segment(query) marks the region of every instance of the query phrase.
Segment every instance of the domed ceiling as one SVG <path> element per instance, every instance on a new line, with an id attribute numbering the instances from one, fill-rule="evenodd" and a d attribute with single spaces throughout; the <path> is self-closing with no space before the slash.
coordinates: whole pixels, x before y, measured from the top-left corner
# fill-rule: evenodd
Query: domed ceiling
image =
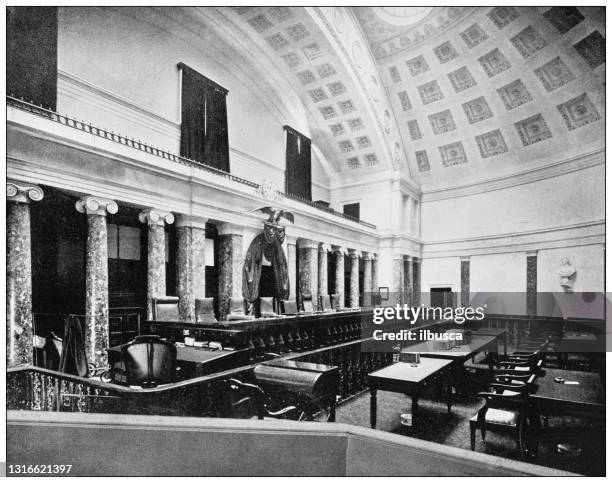
<path id="1" fill-rule="evenodd" d="M 275 64 L 300 97 L 309 114 L 310 135 L 343 180 L 401 168 L 401 176 L 431 192 L 525 174 L 596 154 L 602 157 L 605 144 L 605 9 L 598 7 L 243 7 L 223 8 L 226 18 L 244 30 Z M 330 10 L 327 18 L 320 12 Z"/>

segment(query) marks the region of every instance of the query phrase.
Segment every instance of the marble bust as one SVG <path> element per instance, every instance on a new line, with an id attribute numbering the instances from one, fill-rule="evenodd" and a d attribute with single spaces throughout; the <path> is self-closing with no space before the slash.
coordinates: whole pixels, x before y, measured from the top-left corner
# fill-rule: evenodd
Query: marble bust
<path id="1" fill-rule="evenodd" d="M 576 277 L 576 271 L 575 267 L 571 265 L 569 259 L 565 256 L 561 261 L 559 268 L 557 272 L 559 276 L 560 284 L 566 293 L 573 292 L 573 287 Z"/>

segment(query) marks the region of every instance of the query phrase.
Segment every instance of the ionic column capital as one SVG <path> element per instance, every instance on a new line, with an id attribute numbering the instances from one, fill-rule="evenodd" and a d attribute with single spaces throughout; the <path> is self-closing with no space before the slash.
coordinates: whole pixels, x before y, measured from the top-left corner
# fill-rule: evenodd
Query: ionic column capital
<path id="1" fill-rule="evenodd" d="M 361 253 L 359 250 L 353 249 L 349 249 L 349 257 L 352 259 L 360 258 L 361 257 Z"/>
<path id="2" fill-rule="evenodd" d="M 318 247 L 318 242 L 311 240 L 303 238 L 298 238 L 297 243 L 299 248 L 303 248 L 316 249 L 318 250 L 319 246 Z"/>
<path id="3" fill-rule="evenodd" d="M 205 218 L 191 215 L 181 214 L 177 214 L 175 224 L 176 227 L 188 227 L 202 229 L 206 229 L 206 224 L 209 218 Z"/>
<path id="4" fill-rule="evenodd" d="M 533 256 L 537 257 L 538 253 L 538 250 L 533 250 L 531 251 L 527 251 L 526 253 L 526 257 L 533 257 Z"/>
<path id="5" fill-rule="evenodd" d="M 140 222 L 150 225 L 164 226 L 165 223 L 170 224 L 174 223 L 174 216 L 172 213 L 154 208 L 149 208 L 144 210 L 139 213 L 139 218 Z"/>
<path id="6" fill-rule="evenodd" d="M 404 258 L 405 261 L 410 262 L 411 262 L 414 257 L 409 255 L 405 255 Z"/>
<path id="7" fill-rule="evenodd" d="M 335 245 L 332 245 L 332 252 L 335 254 L 339 254 L 343 255 L 347 254 L 347 249 L 344 247 L 339 246 Z"/>
<path id="8" fill-rule="evenodd" d="M 465 261 L 469 262 L 471 258 L 470 256 L 461 256 L 460 259 L 461 262 L 467 262 Z"/>
<path id="9" fill-rule="evenodd" d="M 244 236 L 244 227 L 233 223 L 228 222 L 224 222 L 217 225 L 218 235 L 237 235 Z"/>
<path id="10" fill-rule="evenodd" d="M 375 254 L 374 254 L 370 252 L 363 252 L 363 260 L 366 261 L 373 261 L 375 258 Z"/>
<path id="11" fill-rule="evenodd" d="M 76 208 L 80 213 L 84 213 L 88 215 L 97 215 L 106 216 L 107 213 L 114 214 L 118 212 L 118 205 L 114 200 L 103 198 L 96 196 L 89 195 L 81 198 L 76 202 Z"/>
<path id="12" fill-rule="evenodd" d="M 42 189 L 38 186 L 7 180 L 6 188 L 7 187 L 6 195 L 8 200 L 21 203 L 28 203 L 31 201 L 39 201 L 43 199 L 44 194 Z"/>
<path id="13" fill-rule="evenodd" d="M 319 243 L 318 250 L 319 248 L 319 252 L 324 252 L 326 253 L 331 251 L 331 245 L 330 245 L 326 243 Z"/>

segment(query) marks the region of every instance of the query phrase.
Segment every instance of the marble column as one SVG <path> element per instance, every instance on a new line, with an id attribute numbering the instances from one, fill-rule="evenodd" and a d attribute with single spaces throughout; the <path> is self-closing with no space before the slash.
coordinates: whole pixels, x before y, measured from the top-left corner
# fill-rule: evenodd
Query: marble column
<path id="1" fill-rule="evenodd" d="M 287 264 L 290 289 L 289 300 L 295 300 L 297 303 L 297 274 L 296 270 L 297 264 L 297 251 L 296 244 L 297 240 L 296 238 L 287 234 L 285 240 L 286 244 L 286 248 Z"/>
<path id="2" fill-rule="evenodd" d="M 527 315 L 536 316 L 537 314 L 537 251 L 531 251 L 527 253 L 526 292 L 526 307 Z"/>
<path id="3" fill-rule="evenodd" d="M 376 255 L 372 253 L 372 292 L 378 293 L 379 284 L 378 281 L 378 259 Z"/>
<path id="4" fill-rule="evenodd" d="M 412 264 L 411 257 L 407 255 L 404 259 L 404 302 L 408 305 L 412 305 L 413 301 L 412 281 L 413 277 Z"/>
<path id="5" fill-rule="evenodd" d="M 413 306 L 417 306 L 421 304 L 421 261 L 417 257 L 413 257 L 412 264 L 413 279 L 412 286 L 413 293 L 412 302 Z"/>
<path id="6" fill-rule="evenodd" d="M 334 247 L 333 251 L 335 258 L 335 282 L 336 294 L 338 294 L 339 304 L 339 308 L 344 308 L 345 305 L 344 300 L 345 287 L 344 266 L 344 249 L 340 247 Z"/>
<path id="7" fill-rule="evenodd" d="M 299 285 L 298 300 L 301 300 L 302 293 L 310 293 L 313 298 L 313 305 L 316 309 L 317 305 L 316 301 L 318 293 L 318 243 L 310 240 L 300 238 L 297 242 L 298 252 L 298 273 Z"/>
<path id="8" fill-rule="evenodd" d="M 359 308 L 360 305 L 359 300 L 360 293 L 359 280 L 359 262 L 360 252 L 356 250 L 349 250 L 350 266 L 350 308 Z"/>
<path id="9" fill-rule="evenodd" d="M 6 221 L 7 245 L 6 261 L 7 265 L 6 275 L 7 293 L 7 366 L 11 367 L 23 364 L 33 364 L 33 340 L 32 285 L 31 237 L 30 214 L 30 201 L 40 201 L 43 197 L 43 192 L 40 187 L 19 182 L 7 181 L 7 217 Z"/>
<path id="10" fill-rule="evenodd" d="M 229 223 L 223 223 L 218 227 L 219 239 L 219 265 L 218 270 L 219 292 L 218 296 L 219 300 L 219 312 L 220 320 L 225 320 L 229 311 L 229 304 L 231 297 L 242 297 L 242 271 L 244 262 L 243 251 L 243 231 L 242 227 Z"/>
<path id="11" fill-rule="evenodd" d="M 332 248 L 328 245 L 320 242 L 318 250 L 318 293 L 320 297 L 325 296 L 329 294 L 328 283 L 328 251 Z"/>
<path id="12" fill-rule="evenodd" d="M 466 257 L 461 257 L 460 266 L 461 295 L 461 306 L 465 307 L 469 306 L 470 300 L 470 257 L 468 256 Z"/>
<path id="13" fill-rule="evenodd" d="M 177 292 L 179 299 L 179 314 L 181 322 L 190 323 L 195 323 L 195 300 L 205 298 L 205 259 L 206 219 L 192 216 L 179 214 L 176 220 L 177 246 L 176 280 Z"/>
<path id="14" fill-rule="evenodd" d="M 396 255 L 393 259 L 393 287 L 392 291 L 395 300 L 391 299 L 395 304 L 403 304 L 403 295 L 404 273 L 404 257 L 401 255 Z"/>
<path id="15" fill-rule="evenodd" d="M 148 247 L 147 254 L 148 258 L 147 273 L 147 316 L 149 320 L 153 320 L 153 306 L 152 301 L 154 298 L 166 296 L 166 262 L 165 223 L 171 224 L 175 221 L 173 214 L 165 211 L 153 208 L 149 208 L 142 211 L 139 215 L 139 220 L 143 223 L 147 223 L 148 227 Z"/>
<path id="16" fill-rule="evenodd" d="M 372 278 L 372 258 L 373 258 L 371 253 L 363 253 L 363 286 L 364 302 L 364 306 L 371 306 L 371 297 L 373 289 Z"/>
<path id="17" fill-rule="evenodd" d="M 107 352 L 109 341 L 109 312 L 108 289 L 108 267 L 107 222 L 106 217 L 107 213 L 114 214 L 118 212 L 118 206 L 115 201 L 94 196 L 86 196 L 76 201 L 76 210 L 87 215 L 86 270 L 85 280 L 86 290 L 85 317 L 85 347 L 88 361 L 99 367 L 104 367 L 108 365 Z"/>

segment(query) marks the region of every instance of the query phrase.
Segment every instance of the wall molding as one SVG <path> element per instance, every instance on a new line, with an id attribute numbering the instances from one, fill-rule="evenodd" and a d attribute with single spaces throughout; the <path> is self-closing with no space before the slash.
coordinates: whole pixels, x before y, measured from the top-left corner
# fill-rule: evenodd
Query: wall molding
<path id="1" fill-rule="evenodd" d="M 454 187 L 426 190 L 422 190 L 422 203 L 475 195 L 490 191 L 504 189 L 549 179 L 596 166 L 605 164 L 605 146 L 593 151 L 516 173 Z"/>

